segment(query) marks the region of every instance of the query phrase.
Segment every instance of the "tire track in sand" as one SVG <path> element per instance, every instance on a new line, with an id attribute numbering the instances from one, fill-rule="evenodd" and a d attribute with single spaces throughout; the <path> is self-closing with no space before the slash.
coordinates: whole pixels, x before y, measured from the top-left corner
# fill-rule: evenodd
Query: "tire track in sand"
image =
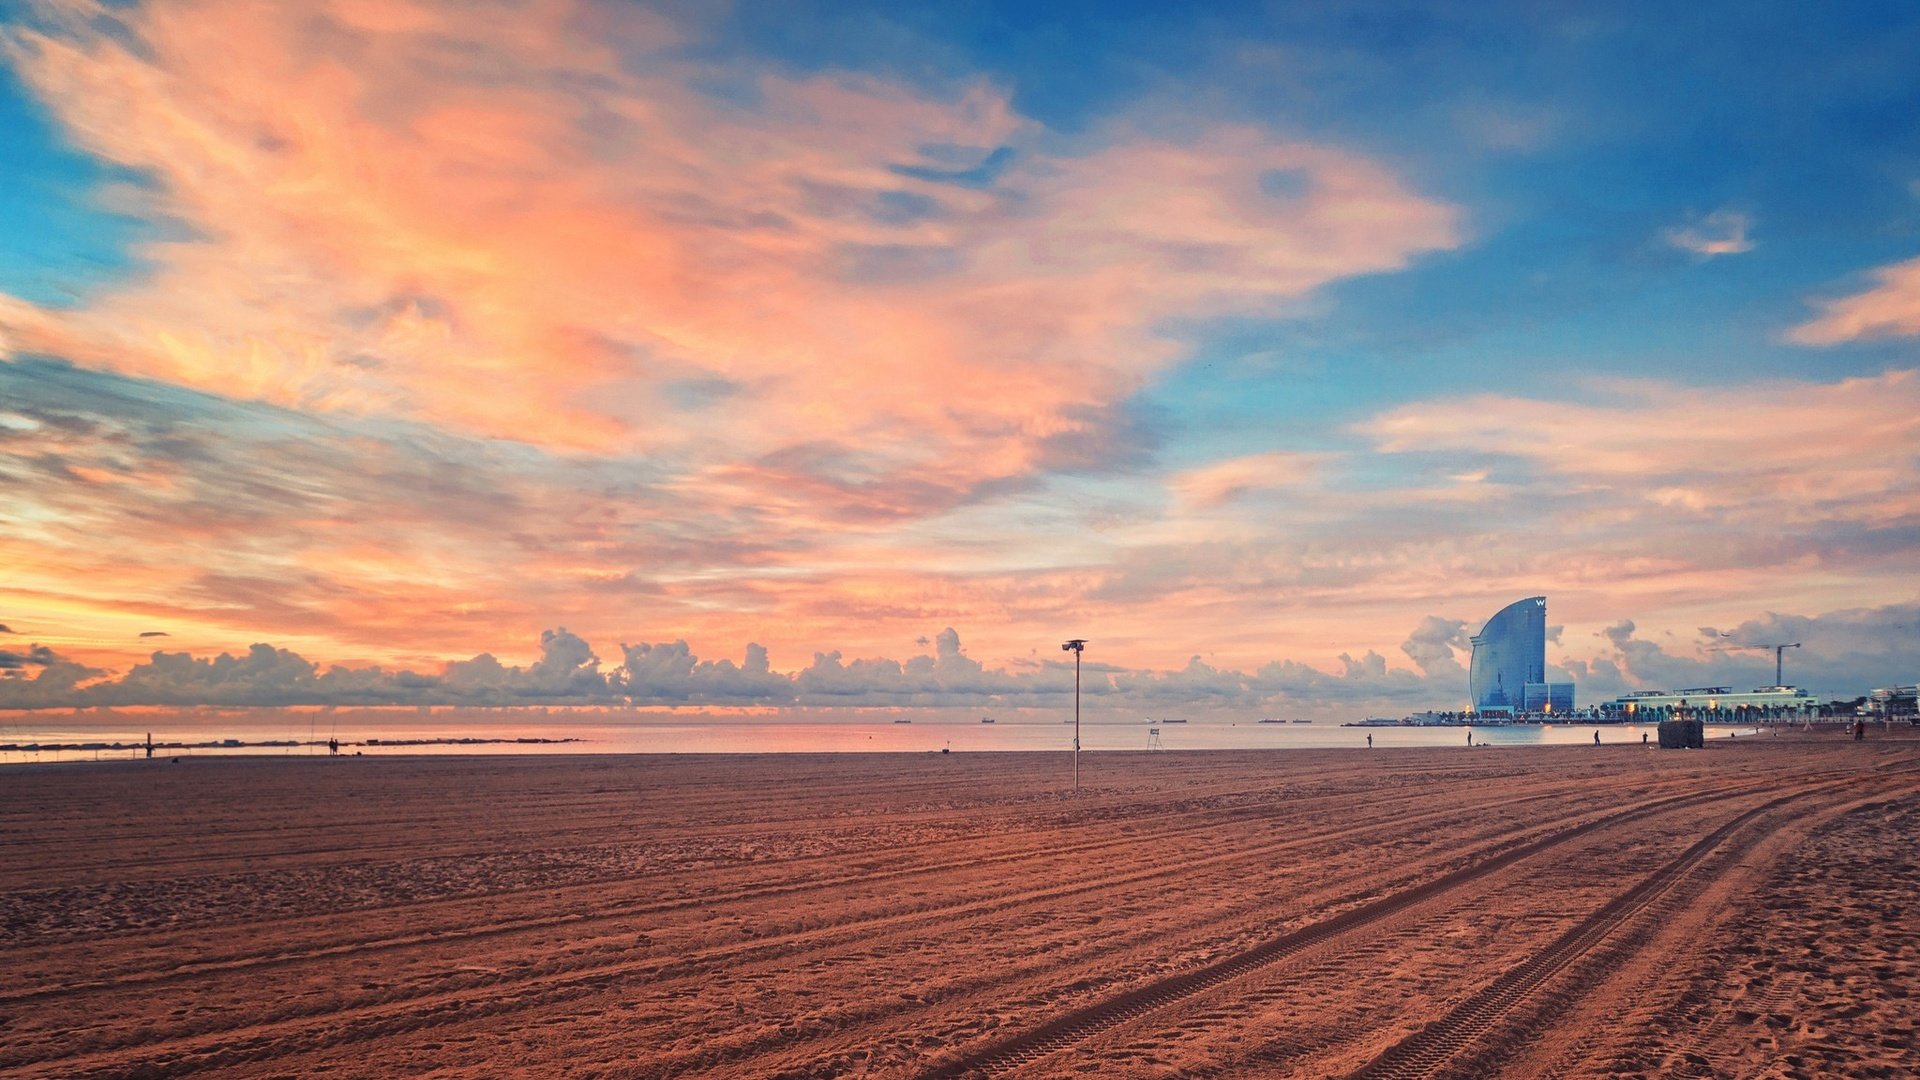
<path id="1" fill-rule="evenodd" d="M 1072 1046 L 1120 1024 L 1237 979 L 1312 948 L 1357 931 L 1460 886 L 1587 834 L 1662 811 L 1758 792 L 1762 787 L 1755 785 L 1727 790 L 1666 798 L 1567 827 L 1426 882 L 1302 928 L 1206 966 L 1152 983 L 1056 1018 L 1030 1030 L 993 1043 L 924 1072 L 922 1080 L 943 1080 L 976 1072 L 991 1074 L 1017 1068 Z"/>
<path id="2" fill-rule="evenodd" d="M 1169 816 L 1198 819 L 1156 831 L 1064 844 L 1055 837 L 1073 826 L 1058 826 L 1032 836 L 1025 847 L 994 854 L 881 870 L 860 866 L 849 872 L 801 881 L 782 881 L 714 893 L 616 903 L 591 912 L 574 911 L 473 924 L 371 938 L 359 937 L 263 954 L 219 957 L 185 963 L 167 962 L 148 968 L 124 968 L 98 979 L 0 992 L 0 1006 L 36 1003 L 105 989 L 170 984 L 210 975 L 263 970 L 314 960 L 431 945 L 437 947 L 565 926 L 573 931 L 587 925 L 756 900 L 772 899 L 878 883 L 899 884 L 970 868 L 1017 864 L 1041 857 L 1082 856 L 1207 833 L 1237 819 L 1262 817 L 1261 807 L 1181 809 Z M 1259 842 L 1241 851 L 1217 853 L 1198 861 L 1170 855 L 1167 864 L 1142 871 L 1139 880 L 1232 858 L 1271 855 L 1307 844 L 1335 843 L 1369 831 L 1370 825 L 1297 839 Z M 552 894 L 552 888 L 531 888 L 426 901 L 373 910 L 391 911 L 488 900 L 525 893 Z M 781 866 L 872 861 L 879 853 L 861 851 L 802 856 L 782 861 Z M 1523 794 L 1480 807 L 1476 812 L 1515 807 L 1558 797 L 1557 786 L 1543 784 L 1538 792 Z M 1404 803 L 1417 804 L 1431 799 L 1428 793 L 1412 792 L 1367 804 L 1376 815 Z M 624 875 L 566 884 L 567 891 L 586 891 L 638 880 L 645 875 Z M 939 849 L 967 843 L 967 838 L 944 838 L 902 846 L 888 854 Z M 1314 808 L 1316 817 L 1336 816 L 1363 795 L 1340 795 L 1335 805 Z M 1397 820 L 1396 825 L 1444 819 L 1467 811 L 1451 808 Z"/>
<path id="3" fill-rule="evenodd" d="M 530 972 L 475 974 L 464 987 L 443 982 L 409 989 L 405 996 L 344 1008 L 289 1003 L 266 1026 L 296 1025 L 303 1022 L 358 1023 L 354 1015 L 387 1014 L 418 1006 L 417 1023 L 389 1016 L 358 1029 L 367 1037 L 417 1030 L 451 1014 L 442 1004 L 449 997 L 465 1001 L 466 1015 L 492 1015 L 592 992 L 631 978 L 694 978 L 732 964 L 799 955 L 856 940 L 883 928 L 897 932 L 921 925 L 945 925 L 955 918 L 980 919 L 1018 908 L 1191 873 L 1201 867 L 1225 867 L 1290 851 L 1343 844 L 1378 827 L 1370 824 L 1334 832 L 1256 844 L 1199 858 L 1171 857 L 1162 864 L 1117 877 L 1090 876 L 1084 880 L 1038 891 L 1018 889 L 997 896 L 975 897 L 812 927 L 801 933 L 708 950 L 696 956 Z M 241 1042 L 256 1046 L 266 1034 L 257 1015 L 244 1025 L 217 1032 L 199 1031 L 155 1039 L 156 1032 L 79 1047 L 47 1047 L 54 1054 L 10 1054 L 1 1067 L 59 1064 L 79 1070 L 136 1046 L 160 1047 L 170 1043 L 203 1045 L 227 1035 L 250 1032 Z M 748 890 L 739 897 L 777 897 L 857 883 L 863 885 L 949 872 L 959 866 L 981 866 L 979 859 L 960 863 L 917 867 L 890 873 L 858 873 L 834 880 Z M 535 921 L 541 927 L 608 921 L 634 915 L 712 906 L 724 898 L 692 897 L 611 914 L 567 915 Z M 1397 827 L 1454 816 L 1466 811 L 1453 807 L 1393 822 Z M 1556 797 L 1553 789 L 1505 800 L 1496 805 L 1509 808 Z M 231 1065 L 237 1060 L 261 1060 L 269 1054 L 215 1052 L 212 1060 Z M 442 945 L 451 935 L 428 933 L 394 945 Z M 505 935 L 529 929 L 526 924 L 484 929 L 471 936 Z M 134 981 L 143 986 L 206 974 L 205 970 Z M 1138 836 L 1084 844 L 1089 849 L 1139 843 Z M 325 955 L 364 952 L 368 945 L 338 945 Z M 297 1040 L 277 1044 L 277 1053 L 296 1053 L 305 1048 Z M 1030 850 L 987 862 L 1016 862 L 1039 853 Z M 276 963 L 243 965 L 256 968 L 294 962 L 304 957 L 276 957 Z M 152 1060 L 138 1072 L 153 1073 Z M 484 998 L 471 996 L 476 991 L 492 991 Z M 1216 819 L 1193 827 L 1215 827 Z"/>
<path id="4" fill-rule="evenodd" d="M 1711 860 L 1718 862 L 1715 873 L 1724 873 L 1729 861 L 1763 839 L 1754 825 L 1782 808 L 1836 784 L 1828 783 L 1783 795 L 1742 813 L 1705 836 L 1672 860 L 1451 1010 L 1444 1016 L 1392 1046 L 1350 1076 L 1350 1080 L 1423 1080 L 1450 1070 L 1477 1045 L 1490 1040 L 1508 1017 L 1524 1009 L 1555 977 L 1600 948 L 1621 928 L 1648 911 Z M 1496 1063 L 1484 1060 L 1475 1062 L 1476 1074 L 1482 1075 Z"/>

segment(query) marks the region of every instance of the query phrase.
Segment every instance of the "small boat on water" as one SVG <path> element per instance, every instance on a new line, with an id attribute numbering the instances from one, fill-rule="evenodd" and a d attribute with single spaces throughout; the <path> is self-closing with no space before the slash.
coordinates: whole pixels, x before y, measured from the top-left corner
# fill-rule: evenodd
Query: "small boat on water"
<path id="1" fill-rule="evenodd" d="M 898 724 L 910 724 L 914 721 L 910 719 L 897 719 L 892 722 Z"/>
<path id="2" fill-rule="evenodd" d="M 992 724 L 996 722 L 994 718 L 990 717 L 982 717 L 979 723 L 986 724 Z"/>

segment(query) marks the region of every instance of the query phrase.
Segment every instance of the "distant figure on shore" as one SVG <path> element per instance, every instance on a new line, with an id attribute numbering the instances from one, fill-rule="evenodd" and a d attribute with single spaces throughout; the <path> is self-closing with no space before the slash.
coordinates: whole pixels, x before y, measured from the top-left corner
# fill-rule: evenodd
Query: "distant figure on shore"
<path id="1" fill-rule="evenodd" d="M 1473 744 L 1473 736 L 1471 730 L 1469 729 L 1466 734 L 1466 742 L 1470 748 Z"/>
<path id="2" fill-rule="evenodd" d="M 1367 745 L 1370 750 L 1373 746 L 1373 737 L 1370 732 L 1366 737 Z"/>
<path id="3" fill-rule="evenodd" d="M 337 756 L 339 750 L 339 746 L 337 738 L 330 738 L 328 745 L 330 756 Z"/>
<path id="4" fill-rule="evenodd" d="M 1853 737 L 1854 741 L 1863 741 L 1865 726 L 1864 721 L 1856 720 L 1853 725 Z"/>
<path id="5" fill-rule="evenodd" d="M 1597 729 L 1594 733 L 1594 745 L 1598 746 L 1601 743 L 1600 734 Z"/>
<path id="6" fill-rule="evenodd" d="M 1648 745 L 1648 733 L 1642 732 L 1642 738 L 1643 746 Z"/>
<path id="7" fill-rule="evenodd" d="M 147 759 L 152 759 L 154 755 L 154 748 L 151 733 L 148 733 L 146 738 L 145 749 Z"/>

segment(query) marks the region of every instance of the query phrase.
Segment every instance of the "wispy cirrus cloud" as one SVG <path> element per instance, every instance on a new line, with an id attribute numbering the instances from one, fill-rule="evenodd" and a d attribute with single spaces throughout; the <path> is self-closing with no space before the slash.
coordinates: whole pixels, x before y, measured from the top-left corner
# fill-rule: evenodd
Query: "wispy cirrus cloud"
<path id="1" fill-rule="evenodd" d="M 1873 270 L 1874 286 L 1862 292 L 1822 302 L 1818 316 L 1793 328 L 1789 335 L 1792 341 L 1809 345 L 1832 345 L 1855 340 L 1920 336 L 1920 257 Z"/>
<path id="2" fill-rule="evenodd" d="M 1662 234 L 1663 240 L 1671 246 L 1704 258 L 1746 253 L 1755 249 L 1755 242 L 1747 236 L 1752 225 L 1750 216 L 1740 211 L 1722 210 L 1705 215 L 1692 224 L 1667 229 Z"/>
<path id="3" fill-rule="evenodd" d="M 1395 489 L 1317 497 L 1340 505 L 1330 535 L 1349 539 L 1358 576 L 1343 591 L 1349 604 L 1390 590 L 1435 599 L 1463 586 L 1486 598 L 1542 592 L 1557 598 L 1557 614 L 1586 629 L 1640 611 L 1720 613 L 1790 605 L 1867 605 L 1911 591 L 1905 564 L 1920 553 L 1920 485 L 1909 449 L 1920 432 L 1920 374 L 1899 370 L 1829 382 L 1781 380 L 1725 388 L 1656 381 L 1589 381 L 1580 400 L 1551 400 L 1492 394 L 1444 398 L 1404 405 L 1354 425 L 1350 432 L 1426 481 Z M 1419 497 L 1464 470 L 1483 471 L 1499 482 L 1486 499 L 1434 501 Z"/>
<path id="4" fill-rule="evenodd" d="M 1656 381 L 1591 383 L 1592 399 L 1580 401 L 1525 400 L 1492 395 L 1424 402 L 1391 410 L 1354 428 L 1388 453 L 1427 451 L 1492 454 L 1527 463 L 1557 484 L 1608 488 L 1624 498 L 1669 509 L 1712 513 L 1726 521 L 1891 521 L 1920 513 L 1920 480 L 1912 469 L 1910 446 L 1920 432 L 1920 371 L 1897 370 L 1828 383 L 1781 381 L 1733 387 L 1694 387 Z M 1487 422 L 1463 423 L 1462 417 L 1484 418 Z"/>
<path id="5" fill-rule="evenodd" d="M 1169 480 L 1170 487 L 1182 502 L 1198 509 L 1216 507 L 1255 491 L 1279 489 L 1309 484 L 1333 455 L 1322 453 L 1273 451 L 1227 459 L 1181 471 Z"/>
<path id="6" fill-rule="evenodd" d="M 928 90 L 854 74 L 793 75 L 716 67 L 682 45 L 683 28 L 623 5 L 517 5 L 511 18 L 477 19 L 456 5 L 326 5 L 293 19 L 287 9 L 212 1 L 145 8 L 75 5 L 72 15 L 11 35 L 13 61 L 86 150 L 152 178 L 120 196 L 144 216 L 179 222 L 178 238 L 147 247 L 148 274 L 101 290 L 72 312 L 13 306 L 3 323 L 14 348 L 300 408 L 403 415 L 470 433 L 577 451 L 641 450 L 741 462 L 780 453 L 830 430 L 862 446 L 869 472 L 890 476 L 942 462 L 965 470 L 951 490 L 1036 469 L 1046 442 L 1101 422 L 1086 406 L 1115 402 L 1179 352 L 1156 328 L 1169 315 L 1261 309 L 1344 277 L 1405 266 L 1417 254 L 1458 244 L 1456 215 L 1361 156 L 1226 124 L 1142 126 L 1123 120 L 1068 140 L 1017 114 L 1003 89 L 973 80 Z M 680 393 L 694 383 L 728 387 L 723 408 Z M 1300 181 L 1275 197 L 1261 179 L 1282 172 Z"/>

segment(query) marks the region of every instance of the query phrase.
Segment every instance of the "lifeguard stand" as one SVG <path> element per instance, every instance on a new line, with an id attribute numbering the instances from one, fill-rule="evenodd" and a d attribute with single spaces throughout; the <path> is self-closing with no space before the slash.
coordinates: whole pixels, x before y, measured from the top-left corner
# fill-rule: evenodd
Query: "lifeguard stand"
<path id="1" fill-rule="evenodd" d="M 1149 727 L 1147 739 L 1147 750 L 1163 750 L 1164 748 L 1161 739 L 1161 731 L 1159 727 Z"/>

